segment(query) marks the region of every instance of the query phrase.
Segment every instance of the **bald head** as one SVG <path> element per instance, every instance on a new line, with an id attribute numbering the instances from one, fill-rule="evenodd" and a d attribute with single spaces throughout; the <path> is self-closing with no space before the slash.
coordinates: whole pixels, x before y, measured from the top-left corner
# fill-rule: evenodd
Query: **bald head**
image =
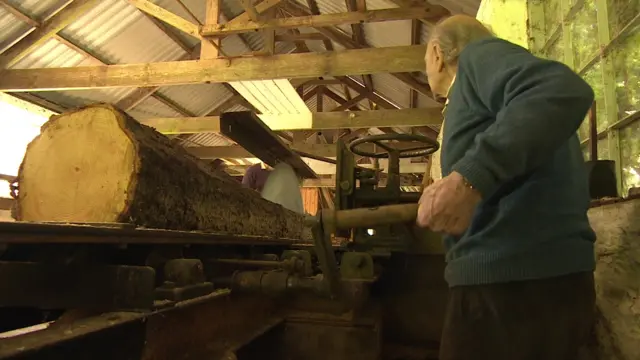
<path id="1" fill-rule="evenodd" d="M 435 94 L 446 97 L 450 85 L 457 70 L 457 66 L 459 55 L 467 45 L 480 39 L 489 38 L 494 36 L 491 31 L 475 18 L 464 15 L 456 15 L 447 18 L 441 21 L 432 29 L 428 43 L 425 58 L 427 76 L 431 87 Z"/>

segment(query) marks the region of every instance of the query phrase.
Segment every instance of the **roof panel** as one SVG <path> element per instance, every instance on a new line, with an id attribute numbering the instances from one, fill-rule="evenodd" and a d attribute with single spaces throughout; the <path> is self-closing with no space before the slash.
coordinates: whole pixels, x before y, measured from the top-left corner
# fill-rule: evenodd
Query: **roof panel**
<path id="1" fill-rule="evenodd" d="M 410 88 L 402 82 L 389 74 L 372 74 L 373 80 L 374 88 L 385 97 L 399 106 L 403 108 L 409 108 Z"/>
<path id="2" fill-rule="evenodd" d="M 229 98 L 232 94 L 222 84 L 195 84 L 193 85 L 187 85 L 164 87 L 160 88 L 159 92 L 180 104 L 195 115 L 202 116 L 206 115 L 220 100 Z"/>
<path id="3" fill-rule="evenodd" d="M 131 116 L 138 120 L 140 120 L 155 117 L 182 117 L 183 115 L 177 112 L 162 102 L 152 97 L 149 97 L 128 112 Z"/>
<path id="4" fill-rule="evenodd" d="M 189 147 L 190 146 L 227 146 L 235 144 L 225 137 L 217 133 L 200 133 L 198 134 L 194 134 L 187 137 L 182 140 L 184 145 Z"/>
<path id="5" fill-rule="evenodd" d="M 0 51 L 7 48 L 11 45 L 18 39 L 24 35 L 31 27 L 25 23 L 22 22 L 16 17 L 12 14 L 6 11 L 4 8 L 0 7 Z"/>
<path id="6" fill-rule="evenodd" d="M 68 108 L 74 108 L 84 106 L 95 103 L 115 103 L 135 90 L 134 88 L 113 88 L 111 89 L 79 90 L 67 91 L 43 92 L 33 92 L 38 96 L 50 101 L 61 105 Z"/>
<path id="7" fill-rule="evenodd" d="M 404 46 L 411 45 L 411 32 L 412 24 L 411 20 L 404 20 L 400 21 L 393 21 L 370 23 L 363 24 L 366 41 L 371 47 L 381 47 Z"/>
<path id="8" fill-rule="evenodd" d="M 16 63 L 11 68 L 21 69 L 28 68 L 71 67 L 89 65 L 92 63 L 82 55 L 54 39 L 50 39 Z"/>
<path id="9" fill-rule="evenodd" d="M 61 32 L 83 47 L 90 49 L 108 62 L 120 64 L 127 63 L 139 63 L 176 60 L 184 55 L 184 51 L 159 29 L 137 9 L 125 1 L 115 0 L 105 0 L 97 6 L 82 16 Z"/>
<path id="10" fill-rule="evenodd" d="M 33 19 L 41 22 L 51 15 L 55 13 L 69 2 L 68 0 L 3 0 L 8 3 Z"/>

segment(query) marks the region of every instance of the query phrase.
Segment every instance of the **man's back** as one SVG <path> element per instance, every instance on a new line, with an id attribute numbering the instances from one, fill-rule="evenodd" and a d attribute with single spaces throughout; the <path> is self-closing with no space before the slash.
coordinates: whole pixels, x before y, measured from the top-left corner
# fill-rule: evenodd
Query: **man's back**
<path id="1" fill-rule="evenodd" d="M 593 100 L 593 93 L 585 82 L 563 65 L 536 58 L 522 48 L 495 37 L 467 45 L 460 57 L 456 79 L 450 91 L 449 104 L 445 112 L 445 125 L 441 159 L 443 177 L 456 170 L 482 192 L 483 197 L 465 234 L 459 237 L 448 236 L 445 241 L 448 265 L 445 276 L 451 286 L 502 282 L 544 278 L 594 270 L 593 242 L 595 237 L 586 217 L 589 200 L 586 172 L 575 130 Z M 546 114 L 540 107 L 547 107 L 550 117 L 532 118 L 533 114 Z M 557 128 L 557 133 L 548 133 L 550 120 Z"/>

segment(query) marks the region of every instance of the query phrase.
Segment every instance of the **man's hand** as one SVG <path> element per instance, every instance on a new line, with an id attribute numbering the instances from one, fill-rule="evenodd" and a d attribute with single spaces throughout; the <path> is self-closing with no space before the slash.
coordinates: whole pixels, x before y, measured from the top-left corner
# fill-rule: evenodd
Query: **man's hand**
<path id="1" fill-rule="evenodd" d="M 454 172 L 446 177 L 435 182 L 424 190 L 419 202 L 419 207 L 417 219 L 417 224 L 422 227 L 427 227 L 436 232 L 442 232 L 452 235 L 461 235 L 467 230 L 476 207 L 481 200 L 481 196 L 479 192 L 470 187 L 460 173 Z"/>

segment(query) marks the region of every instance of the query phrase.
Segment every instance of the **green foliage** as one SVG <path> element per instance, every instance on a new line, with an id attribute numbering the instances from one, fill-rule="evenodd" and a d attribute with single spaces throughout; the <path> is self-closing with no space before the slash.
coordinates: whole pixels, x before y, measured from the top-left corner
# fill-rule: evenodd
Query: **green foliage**
<path id="1" fill-rule="evenodd" d="M 621 44 L 613 53 L 613 57 L 615 73 L 616 94 L 618 105 L 618 117 L 621 119 L 637 111 L 640 111 L 640 27 Z"/>
<path id="2" fill-rule="evenodd" d="M 545 31 L 545 38 L 547 41 L 559 25 L 561 22 L 561 4 L 560 0 L 547 0 L 543 2 Z"/>
<path id="3" fill-rule="evenodd" d="M 608 11 L 611 36 L 613 37 L 621 31 L 640 11 L 640 0 L 608 0 Z"/>
<path id="4" fill-rule="evenodd" d="M 584 74 L 584 78 L 594 91 L 596 104 L 596 115 L 597 127 L 598 133 L 608 128 L 609 122 L 605 115 L 604 90 L 603 77 L 601 61 L 598 61 L 591 69 Z M 588 121 L 584 121 L 582 127 L 586 124 L 588 130 L 588 126 Z"/>
<path id="5" fill-rule="evenodd" d="M 635 122 L 620 132 L 621 162 L 623 173 L 623 189 L 626 190 L 631 187 L 640 187 L 640 122 Z"/>
<path id="6" fill-rule="evenodd" d="M 596 53 L 599 46 L 598 39 L 597 14 L 594 1 L 585 1 L 583 8 L 577 13 L 570 25 L 570 29 L 572 42 L 572 49 L 574 61 L 575 70 L 581 69 Z"/>
<path id="7" fill-rule="evenodd" d="M 547 50 L 544 56 L 549 59 L 561 62 L 564 62 L 564 43 L 562 37 L 559 37 Z"/>

